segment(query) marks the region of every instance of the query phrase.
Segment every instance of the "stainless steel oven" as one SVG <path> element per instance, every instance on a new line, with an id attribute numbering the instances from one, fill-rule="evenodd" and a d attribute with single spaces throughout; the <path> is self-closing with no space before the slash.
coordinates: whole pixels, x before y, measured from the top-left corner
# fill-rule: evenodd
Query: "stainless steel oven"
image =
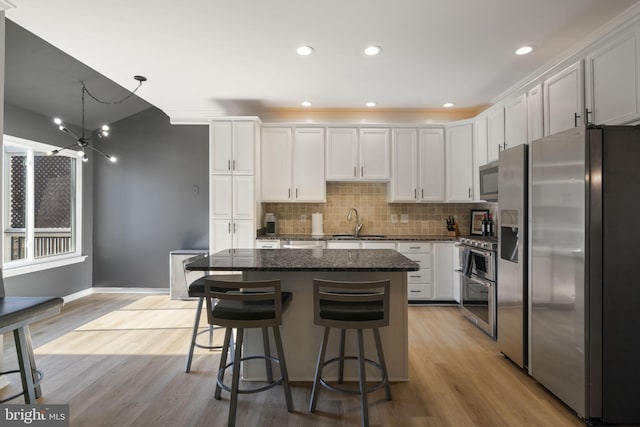
<path id="1" fill-rule="evenodd" d="M 457 271 L 461 276 L 461 310 L 464 316 L 474 323 L 482 330 L 495 340 L 496 337 L 497 290 L 496 285 L 497 270 L 496 253 L 496 244 L 495 239 L 469 239 L 463 238 L 458 245 L 461 269 Z"/>

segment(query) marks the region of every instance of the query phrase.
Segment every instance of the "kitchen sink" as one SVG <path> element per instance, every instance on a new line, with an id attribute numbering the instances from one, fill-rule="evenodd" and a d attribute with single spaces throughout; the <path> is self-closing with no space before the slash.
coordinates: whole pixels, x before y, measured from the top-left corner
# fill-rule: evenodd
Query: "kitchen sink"
<path id="1" fill-rule="evenodd" d="M 331 238 L 338 240 L 367 240 L 386 239 L 386 235 L 361 235 L 356 238 L 354 235 L 350 234 L 334 234 Z"/>

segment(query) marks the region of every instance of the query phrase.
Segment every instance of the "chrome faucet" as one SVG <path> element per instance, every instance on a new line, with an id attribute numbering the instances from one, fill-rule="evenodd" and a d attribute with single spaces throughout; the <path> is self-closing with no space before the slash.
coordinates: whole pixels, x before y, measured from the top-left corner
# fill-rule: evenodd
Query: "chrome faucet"
<path id="1" fill-rule="evenodd" d="M 357 210 L 355 208 L 351 208 L 348 212 L 347 217 L 347 221 L 351 221 L 352 217 L 352 213 L 355 212 L 356 220 L 355 228 L 354 229 L 354 237 L 357 238 L 363 226 L 363 224 L 360 220 L 359 214 Z"/>

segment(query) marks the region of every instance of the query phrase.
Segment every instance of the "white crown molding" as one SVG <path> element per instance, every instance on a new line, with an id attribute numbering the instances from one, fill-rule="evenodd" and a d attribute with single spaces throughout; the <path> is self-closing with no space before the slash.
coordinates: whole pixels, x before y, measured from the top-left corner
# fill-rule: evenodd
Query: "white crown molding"
<path id="1" fill-rule="evenodd" d="M 189 125 L 198 124 L 209 124 L 209 121 L 216 118 L 225 117 L 227 111 L 215 109 L 208 109 L 204 110 L 163 110 L 169 116 L 171 125 L 176 125 L 185 124 Z"/>
<path id="2" fill-rule="evenodd" d="M 5 10 L 13 8 L 17 7 L 16 6 L 14 3 L 14 2 L 7 0 L 0 0 L 0 10 Z"/>
<path id="3" fill-rule="evenodd" d="M 640 2 L 635 4 L 619 15 L 615 17 L 580 41 L 570 49 L 557 56 L 524 78 L 501 93 L 490 101 L 490 105 L 494 105 L 504 100 L 515 92 L 522 89 L 526 89 L 530 86 L 539 82 L 543 77 L 559 67 L 568 65 L 568 62 L 574 62 L 580 54 L 582 54 L 593 45 L 605 38 L 626 28 L 640 20 Z"/>

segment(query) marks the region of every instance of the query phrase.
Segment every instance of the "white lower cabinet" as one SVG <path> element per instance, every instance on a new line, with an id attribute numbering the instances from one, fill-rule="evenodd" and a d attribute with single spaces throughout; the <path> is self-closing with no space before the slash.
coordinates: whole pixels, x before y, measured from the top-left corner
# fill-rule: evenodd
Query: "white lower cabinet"
<path id="1" fill-rule="evenodd" d="M 341 241 L 333 241 L 329 240 L 328 242 L 327 240 L 327 249 L 360 249 L 361 245 L 361 241 L 352 241 L 354 240 L 345 241 L 339 240 Z"/>
<path id="2" fill-rule="evenodd" d="M 405 256 L 420 265 L 419 271 L 411 271 L 407 273 L 408 289 L 408 300 L 412 301 L 429 300 L 433 300 L 432 263 L 432 255 L 433 245 L 429 242 L 399 242 L 397 250 Z"/>
<path id="3" fill-rule="evenodd" d="M 453 278 L 454 263 L 452 247 L 454 243 L 450 242 L 439 242 L 434 244 L 434 300 L 454 300 Z"/>
<path id="4" fill-rule="evenodd" d="M 280 240 L 270 239 L 257 239 L 256 242 L 255 247 L 258 249 L 280 249 L 281 245 Z"/>

